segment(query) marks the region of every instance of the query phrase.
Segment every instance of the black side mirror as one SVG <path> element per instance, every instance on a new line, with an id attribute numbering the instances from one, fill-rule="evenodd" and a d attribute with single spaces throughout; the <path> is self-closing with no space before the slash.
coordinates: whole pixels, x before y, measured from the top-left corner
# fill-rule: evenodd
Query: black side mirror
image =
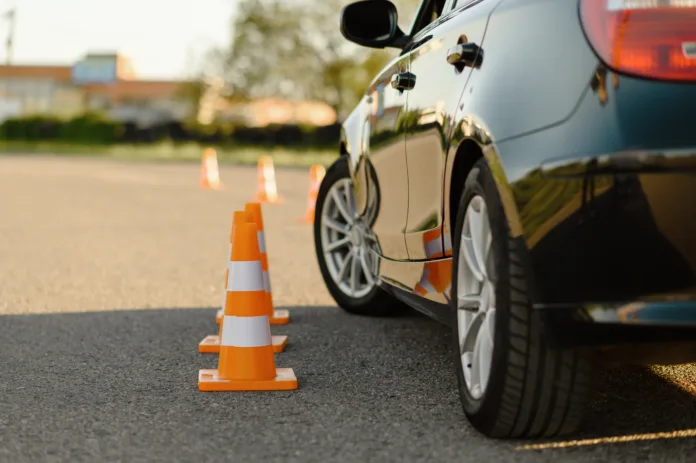
<path id="1" fill-rule="evenodd" d="M 340 31 L 346 39 L 359 45 L 374 48 L 380 48 L 391 47 L 402 48 L 404 34 L 398 26 L 398 13 L 393 3 L 388 0 L 361 0 L 347 5 L 341 10 L 340 21 Z"/>

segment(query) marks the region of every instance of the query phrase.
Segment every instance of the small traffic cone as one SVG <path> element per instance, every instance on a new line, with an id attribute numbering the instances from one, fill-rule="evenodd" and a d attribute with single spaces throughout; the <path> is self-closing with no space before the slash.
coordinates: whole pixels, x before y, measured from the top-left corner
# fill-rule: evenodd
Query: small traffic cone
<path id="1" fill-rule="evenodd" d="M 272 345 L 269 321 L 264 309 L 265 295 L 256 225 L 249 223 L 240 223 L 232 229 L 233 247 L 228 268 L 228 283 L 222 330 L 220 352 L 217 369 L 199 369 L 198 385 L 199 391 L 253 391 L 294 390 L 298 388 L 297 379 L 292 368 L 276 368 Z"/>
<path id="2" fill-rule="evenodd" d="M 199 353 L 220 353 L 220 343 L 223 327 L 221 321 L 218 335 L 210 335 L 203 339 L 199 344 Z M 242 224 L 249 223 L 247 212 L 235 212 L 234 216 L 230 241 L 233 242 L 234 230 Z M 288 342 L 288 336 L 272 336 L 272 341 L 273 351 L 276 353 L 282 353 Z M 230 243 L 230 252 L 228 255 L 228 268 L 226 272 L 225 295 L 225 301 L 223 304 L 223 309 L 228 299 L 227 293 L 230 287 L 230 274 L 232 250 L 232 246 Z M 269 303 L 266 299 L 264 306 Z"/>
<path id="3" fill-rule="evenodd" d="M 313 223 L 315 214 L 316 204 L 320 186 L 326 172 L 324 166 L 320 165 L 311 165 L 309 176 L 310 177 L 309 184 L 307 206 L 306 212 L 304 216 L 300 218 L 300 222 Z"/>
<path id="4" fill-rule="evenodd" d="M 279 204 L 284 202 L 284 198 L 278 195 L 277 189 L 273 159 L 269 156 L 261 156 L 258 161 L 257 172 L 257 191 L 255 199 L 257 202 L 266 203 L 274 203 Z"/>
<path id="5" fill-rule="evenodd" d="M 200 180 L 200 187 L 203 189 L 211 189 L 216 190 L 221 188 L 222 184 L 220 180 L 218 166 L 216 150 L 207 147 L 203 152 L 202 156 Z"/>
<path id="6" fill-rule="evenodd" d="M 280 325 L 289 323 L 289 310 L 274 310 L 271 288 L 267 254 L 263 221 L 262 215 L 261 204 L 252 202 L 246 204 L 245 211 L 249 214 L 250 220 L 256 223 L 263 271 L 264 285 L 268 301 L 268 310 L 269 320 L 272 325 Z"/>
<path id="7" fill-rule="evenodd" d="M 224 308 L 226 297 L 226 292 L 223 296 L 223 300 L 220 307 L 221 307 L 216 313 L 216 318 L 215 320 L 218 325 L 221 323 L 223 315 L 224 315 Z M 225 266 L 226 270 L 227 269 L 232 250 L 231 235 L 230 237 L 229 252 L 228 252 L 226 260 L 227 262 Z M 225 280 L 225 288 L 227 284 L 227 280 Z M 234 227 L 234 222 L 233 225 Z"/>

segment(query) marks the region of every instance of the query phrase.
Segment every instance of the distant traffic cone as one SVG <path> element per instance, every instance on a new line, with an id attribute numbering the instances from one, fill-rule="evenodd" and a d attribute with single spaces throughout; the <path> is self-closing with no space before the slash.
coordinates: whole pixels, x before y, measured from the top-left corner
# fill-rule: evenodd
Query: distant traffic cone
<path id="1" fill-rule="evenodd" d="M 263 271 L 264 285 L 267 294 L 268 304 L 268 312 L 270 323 L 273 325 L 289 324 L 289 310 L 274 310 L 270 279 L 270 274 L 268 264 L 268 259 L 265 241 L 265 235 L 262 215 L 261 204 L 252 202 L 246 204 L 245 211 L 249 214 L 250 220 L 256 223 Z"/>
<path id="2" fill-rule="evenodd" d="M 222 187 L 219 174 L 216 150 L 207 147 L 203 152 L 202 156 L 200 180 L 200 187 L 203 189 L 218 189 Z"/>
<path id="3" fill-rule="evenodd" d="M 233 228 L 233 247 L 228 272 L 228 285 L 222 329 L 220 352 L 217 369 L 199 369 L 198 385 L 199 391 L 253 391 L 294 390 L 298 388 L 297 379 L 292 368 L 276 368 L 268 318 L 264 311 L 265 296 L 256 226 L 249 223 L 241 223 Z"/>
<path id="4" fill-rule="evenodd" d="M 319 189 L 326 172 L 324 166 L 320 165 L 312 165 L 310 169 L 309 178 L 309 184 L 307 206 L 306 212 L 304 216 L 300 218 L 300 221 L 308 223 L 313 223 L 315 214 L 316 205 Z"/>
<path id="5" fill-rule="evenodd" d="M 218 335 L 210 335 L 203 339 L 199 344 L 199 353 L 220 353 L 220 342 L 223 331 L 222 319 L 221 321 Z M 233 242 L 234 230 L 243 224 L 250 223 L 246 212 L 239 211 L 234 213 L 234 216 L 230 241 Z M 272 336 L 272 344 L 274 353 L 279 353 L 283 351 L 287 344 L 288 340 L 287 336 Z M 230 273 L 232 253 L 232 245 L 230 245 L 230 252 L 228 255 L 228 268 L 226 272 L 225 295 L 225 301 L 223 304 L 223 311 L 228 299 L 227 293 L 230 287 Z M 264 301 L 264 310 L 269 310 L 266 308 L 268 300 Z"/>
<path id="6" fill-rule="evenodd" d="M 261 156 L 258 161 L 257 172 L 257 191 L 255 201 L 263 203 L 283 203 L 284 199 L 278 194 L 277 189 L 273 159 L 269 156 Z"/>

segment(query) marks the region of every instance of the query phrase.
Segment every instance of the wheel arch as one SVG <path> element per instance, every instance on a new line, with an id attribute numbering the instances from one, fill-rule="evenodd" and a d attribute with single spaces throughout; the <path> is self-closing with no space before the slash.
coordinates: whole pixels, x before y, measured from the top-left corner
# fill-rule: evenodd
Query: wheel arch
<path id="1" fill-rule="evenodd" d="M 449 229 L 454 231 L 459 199 L 464 189 L 466 178 L 476 162 L 483 157 L 483 153 L 479 145 L 471 139 L 464 139 L 457 147 L 454 155 L 451 169 L 449 169 L 448 181 L 445 183 L 449 190 L 445 192 L 446 203 L 445 212 L 445 222 Z"/>
<path id="2" fill-rule="evenodd" d="M 473 166 L 479 159 L 484 158 L 492 172 L 498 192 L 513 238 L 521 237 L 523 233 L 517 207 L 498 151 L 488 131 L 480 123 L 472 123 L 470 118 L 464 118 L 458 128 L 450 144 L 444 182 L 444 216 L 443 224 L 447 235 L 453 232 L 460 198 L 464 188 L 466 179 Z M 472 134 L 464 137 L 464 133 Z"/>

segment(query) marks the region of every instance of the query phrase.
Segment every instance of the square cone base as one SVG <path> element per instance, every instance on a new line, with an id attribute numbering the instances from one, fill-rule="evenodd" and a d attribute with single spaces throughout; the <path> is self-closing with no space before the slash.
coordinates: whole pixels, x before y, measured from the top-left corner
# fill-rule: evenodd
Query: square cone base
<path id="1" fill-rule="evenodd" d="M 223 309 L 219 309 L 216 314 L 216 323 L 219 325 L 221 322 L 223 317 L 224 311 Z"/>
<path id="2" fill-rule="evenodd" d="M 212 369 L 207 369 L 199 370 L 199 375 L 198 386 L 200 391 L 212 392 L 251 391 L 269 391 L 296 390 L 298 387 L 297 378 L 291 368 L 276 368 L 276 378 L 268 380 L 227 380 L 218 377 L 218 370 Z"/>
<path id="3" fill-rule="evenodd" d="M 212 353 L 219 354 L 220 350 L 220 339 L 219 335 L 209 335 L 199 343 L 199 353 Z M 273 353 L 279 353 L 283 352 L 288 342 L 288 337 L 284 335 L 279 336 L 272 336 Z"/>
<path id="4" fill-rule="evenodd" d="M 272 325 L 284 325 L 290 322 L 289 310 L 274 310 L 274 313 L 272 317 L 269 317 L 269 323 Z"/>
<path id="5" fill-rule="evenodd" d="M 266 193 L 257 193 L 253 201 L 265 204 L 285 204 L 285 199 L 282 195 L 277 195 L 274 199 L 268 197 Z"/>

